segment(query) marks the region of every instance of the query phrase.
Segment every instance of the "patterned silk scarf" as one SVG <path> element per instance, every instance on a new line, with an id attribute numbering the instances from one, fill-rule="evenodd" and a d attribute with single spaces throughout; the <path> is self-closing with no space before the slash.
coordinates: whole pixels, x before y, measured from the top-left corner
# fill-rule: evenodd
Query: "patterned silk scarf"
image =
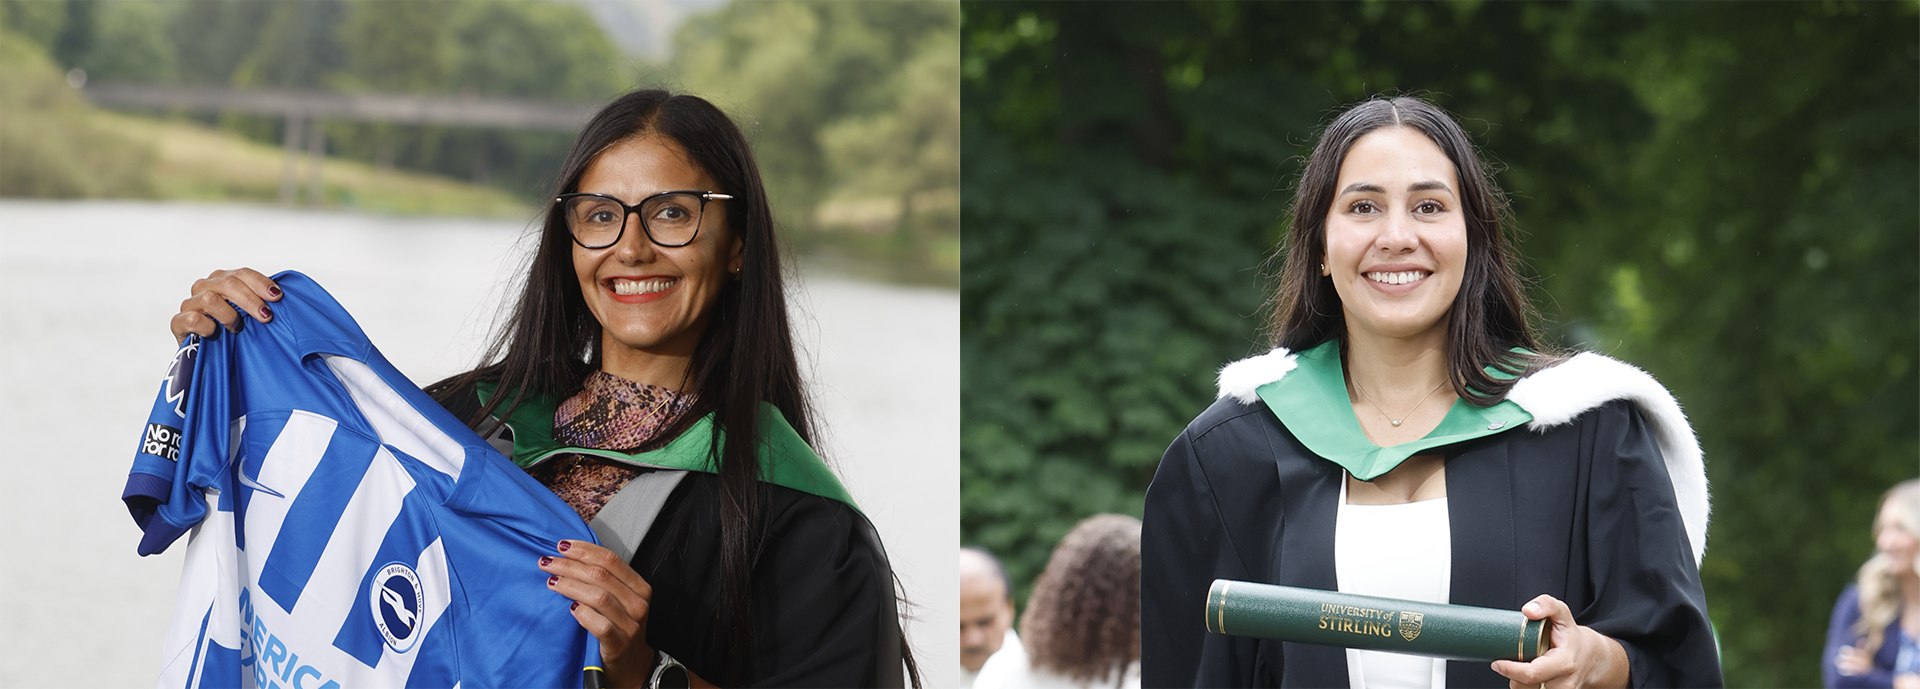
<path id="1" fill-rule="evenodd" d="M 555 411 L 555 439 L 570 446 L 625 451 L 648 449 L 667 439 L 656 437 L 691 407 L 694 396 L 596 371 L 587 377 L 580 392 L 560 404 Z M 529 473 L 575 509 L 584 520 L 591 521 L 601 508 L 641 470 L 599 457 L 568 454 L 532 466 Z"/>

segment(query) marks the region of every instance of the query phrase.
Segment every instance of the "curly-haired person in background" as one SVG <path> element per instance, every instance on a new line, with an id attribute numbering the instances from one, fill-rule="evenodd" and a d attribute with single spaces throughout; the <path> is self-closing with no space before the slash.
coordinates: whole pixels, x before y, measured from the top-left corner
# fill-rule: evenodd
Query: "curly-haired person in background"
<path id="1" fill-rule="evenodd" d="M 1088 689 L 1094 687 L 1139 688 L 1141 521 L 1126 515 L 1098 514 L 1079 522 L 1060 542 L 1037 581 L 1019 628 L 1025 651 L 1024 663 L 1013 654 L 996 654 L 990 658 L 974 684 L 975 689 Z"/>
<path id="2" fill-rule="evenodd" d="M 1920 478 L 1899 482 L 1883 496 L 1873 527 L 1876 553 L 1860 568 L 1856 583 L 1843 591 L 1835 605 L 1822 662 L 1824 686 L 1832 688 L 1871 688 L 1920 689 L 1920 615 Z"/>

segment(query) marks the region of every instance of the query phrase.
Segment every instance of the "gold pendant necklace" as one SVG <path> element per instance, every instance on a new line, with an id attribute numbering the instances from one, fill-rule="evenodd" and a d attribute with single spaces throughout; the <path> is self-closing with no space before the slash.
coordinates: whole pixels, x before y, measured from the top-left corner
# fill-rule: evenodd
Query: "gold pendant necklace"
<path id="1" fill-rule="evenodd" d="M 678 395 L 669 393 L 665 389 L 654 386 L 660 390 L 660 399 L 644 412 L 641 418 L 643 419 L 657 415 L 673 401 Z M 664 429 L 666 419 L 664 416 L 660 416 L 661 425 Z"/>
<path id="2" fill-rule="evenodd" d="M 1372 406 L 1388 420 L 1393 427 L 1399 427 L 1409 415 L 1418 409 L 1421 404 L 1435 392 L 1446 384 L 1448 380 L 1444 379 L 1424 395 L 1405 413 L 1396 418 L 1385 410 L 1378 402 L 1372 399 L 1357 381 L 1353 382 L 1354 389 L 1359 392 L 1362 398 Z"/>

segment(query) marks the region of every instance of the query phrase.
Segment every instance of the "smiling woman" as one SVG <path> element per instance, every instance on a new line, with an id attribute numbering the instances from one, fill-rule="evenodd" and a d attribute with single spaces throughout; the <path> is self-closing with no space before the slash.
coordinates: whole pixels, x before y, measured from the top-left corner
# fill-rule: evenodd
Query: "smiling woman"
<path id="1" fill-rule="evenodd" d="M 564 541 L 536 564 L 580 625 L 599 639 L 611 686 L 896 686 L 920 679 L 900 626 L 892 568 L 873 528 L 811 445 L 818 432 L 800 373 L 789 321 L 780 252 L 766 190 L 746 140 L 727 115 L 699 97 L 643 90 L 622 96 L 593 116 L 565 159 L 521 294 L 480 368 L 430 386 L 428 392 L 567 502 L 592 527 L 602 544 Z M 172 323 L 176 337 L 240 326 L 235 307 L 265 322 L 281 292 L 262 274 L 244 268 L 200 280 Z"/>
<path id="2" fill-rule="evenodd" d="M 712 191 L 718 184 L 688 158 L 684 148 L 669 137 L 645 136 L 616 142 L 602 152 L 581 176 L 577 193 L 563 195 L 556 200 L 574 241 L 572 264 L 582 296 L 602 330 L 599 349 L 603 370 L 630 380 L 675 387 L 684 379 L 687 365 L 706 329 L 708 315 L 723 288 L 740 272 L 744 252 L 741 238 L 729 228 L 725 202 L 733 197 Z M 620 198 L 645 198 L 629 207 Z M 636 225 L 633 233 L 625 232 L 626 225 Z M 701 237 L 702 226 L 712 227 Z"/>
<path id="3" fill-rule="evenodd" d="M 1349 327 L 1383 338 L 1444 340 L 1451 297 L 1458 294 L 1466 260 L 1466 227 L 1456 194 L 1457 176 L 1444 152 L 1423 135 L 1404 127 L 1379 130 L 1359 139 L 1349 152 L 1336 184 L 1340 191 L 1326 220 L 1327 254 L 1322 274 L 1328 276 L 1345 309 Z"/>
<path id="4" fill-rule="evenodd" d="M 1298 183 L 1272 309 L 1273 351 L 1222 368 L 1219 401 L 1193 421 L 1166 451 L 1148 491 L 1143 522 L 1142 675 L 1144 686 L 1554 687 L 1717 686 L 1721 679 L 1697 568 L 1705 546 L 1706 502 L 1703 465 L 1691 430 L 1669 393 L 1639 369 L 1597 355 L 1552 353 L 1536 338 L 1508 239 L 1506 202 L 1472 144 L 1451 116 L 1425 100 L 1376 98 L 1346 109 L 1323 131 Z M 1386 597 L 1507 609 L 1551 622 L 1552 650 L 1532 661 L 1465 662 L 1208 634 L 1193 623 L 1216 577 Z"/>

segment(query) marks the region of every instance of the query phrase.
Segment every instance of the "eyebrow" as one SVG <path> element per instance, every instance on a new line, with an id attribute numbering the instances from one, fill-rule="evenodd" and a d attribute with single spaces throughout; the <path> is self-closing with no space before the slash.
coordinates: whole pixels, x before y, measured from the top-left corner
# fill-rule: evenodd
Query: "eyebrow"
<path id="1" fill-rule="evenodd" d="M 1440 190 L 1452 193 L 1451 188 L 1443 182 L 1435 180 L 1417 182 L 1408 186 L 1408 191 L 1413 192 Z M 1353 193 L 1384 193 L 1385 189 L 1378 185 L 1366 182 L 1357 182 L 1350 185 L 1341 191 L 1341 195 Z"/>

